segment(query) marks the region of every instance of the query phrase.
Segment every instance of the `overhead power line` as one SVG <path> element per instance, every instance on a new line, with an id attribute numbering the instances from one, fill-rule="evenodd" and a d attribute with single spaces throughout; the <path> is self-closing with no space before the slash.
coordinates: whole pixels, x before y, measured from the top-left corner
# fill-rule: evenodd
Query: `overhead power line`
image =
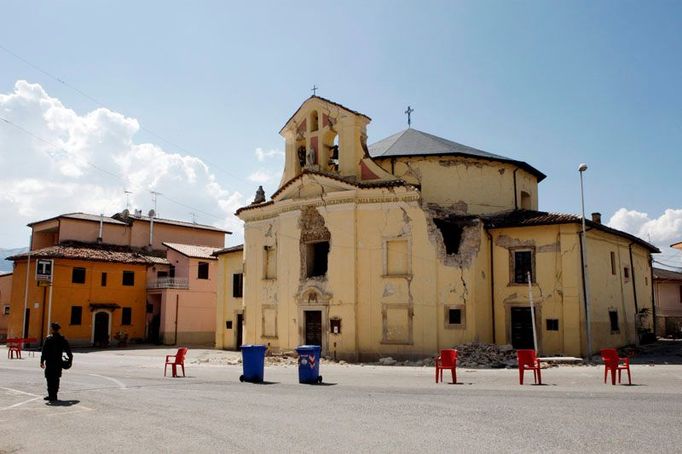
<path id="1" fill-rule="evenodd" d="M 60 145 L 43 138 L 22 126 L 7 119 L 0 116 L 0 120 L 35 139 L 40 141 L 57 149 L 62 149 L 64 148 Z M 190 205 L 180 202 L 160 193 L 156 193 L 170 202 L 182 207 L 191 209 L 197 212 L 219 220 L 224 220 L 226 216 L 218 216 Z M 101 167 L 88 160 L 83 161 L 89 166 L 103 173 L 115 178 L 119 181 L 125 184 L 128 181 L 122 175 L 112 172 Z M 40 150 L 55 162 L 58 156 L 46 150 Z M 133 193 L 132 191 L 124 190 L 126 197 L 126 204 L 128 204 L 128 195 Z"/>
<path id="2" fill-rule="evenodd" d="M 8 54 L 14 57 L 32 68 L 50 78 L 58 82 L 92 102 L 98 107 L 105 108 L 112 111 L 117 110 L 109 107 L 105 103 L 55 75 L 42 68 L 4 46 L 0 43 L 0 48 Z M 253 182 L 244 178 L 239 175 L 226 171 L 213 161 L 209 160 L 195 152 L 191 151 L 175 142 L 168 139 L 140 123 L 140 129 L 164 142 L 169 145 L 190 155 L 197 156 L 213 168 L 231 177 L 253 185 Z"/>

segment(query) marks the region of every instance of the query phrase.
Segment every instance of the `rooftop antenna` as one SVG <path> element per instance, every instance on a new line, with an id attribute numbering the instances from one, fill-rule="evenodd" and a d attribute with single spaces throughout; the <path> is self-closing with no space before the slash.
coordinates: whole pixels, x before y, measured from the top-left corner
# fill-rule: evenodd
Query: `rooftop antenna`
<path id="1" fill-rule="evenodd" d="M 129 195 L 132 194 L 132 191 L 127 191 L 129 190 L 124 189 L 124 193 L 126 198 L 126 210 L 129 210 Z"/>
<path id="2" fill-rule="evenodd" d="M 154 206 L 154 211 L 157 215 L 158 217 L 157 210 L 157 196 L 160 195 L 161 195 L 161 193 L 156 191 L 150 190 L 150 192 L 152 195 L 152 199 Z"/>
<path id="3" fill-rule="evenodd" d="M 316 96 L 316 92 L 318 89 L 318 87 L 314 84 L 311 90 L 313 92 L 313 96 Z"/>
<path id="4" fill-rule="evenodd" d="M 407 114 L 408 129 L 409 128 L 411 127 L 411 115 L 414 111 L 414 109 L 410 108 L 412 107 L 408 105 L 408 107 L 406 111 L 403 113 Z"/>
<path id="5" fill-rule="evenodd" d="M 191 212 L 189 213 L 192 219 L 192 223 L 195 224 L 197 223 L 197 214 L 195 212 Z"/>

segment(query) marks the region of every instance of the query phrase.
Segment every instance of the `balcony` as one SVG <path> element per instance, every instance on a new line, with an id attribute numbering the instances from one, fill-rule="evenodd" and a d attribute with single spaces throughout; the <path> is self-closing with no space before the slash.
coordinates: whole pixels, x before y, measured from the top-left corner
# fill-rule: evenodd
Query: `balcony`
<path id="1" fill-rule="evenodd" d="M 155 280 L 149 283 L 148 289 L 189 289 L 188 278 L 168 277 L 162 277 Z"/>

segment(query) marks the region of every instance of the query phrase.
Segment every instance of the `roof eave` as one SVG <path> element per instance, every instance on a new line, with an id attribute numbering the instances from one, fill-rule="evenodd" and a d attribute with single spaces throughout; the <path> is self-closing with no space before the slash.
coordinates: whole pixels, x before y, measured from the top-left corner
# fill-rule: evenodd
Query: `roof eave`
<path id="1" fill-rule="evenodd" d="M 370 117 L 360 112 L 352 110 L 345 106 L 341 104 L 325 98 L 316 95 L 312 95 L 304 101 L 301 104 L 297 110 L 291 116 L 285 123 L 283 127 L 279 130 L 280 136 L 283 132 L 307 102 L 312 99 L 317 99 L 324 102 L 329 103 L 342 109 L 352 114 L 361 116 L 365 118 L 369 121 L 371 121 Z"/>
<path id="2" fill-rule="evenodd" d="M 505 159 L 481 156 L 458 152 L 453 152 L 451 153 L 422 153 L 406 154 L 384 155 L 378 155 L 371 158 L 374 159 L 385 159 L 400 158 L 423 157 L 461 157 L 473 159 L 479 159 L 488 161 L 509 163 L 524 169 L 536 177 L 538 184 L 546 178 L 546 175 L 529 164 L 523 161 L 519 161 L 510 159 Z"/>

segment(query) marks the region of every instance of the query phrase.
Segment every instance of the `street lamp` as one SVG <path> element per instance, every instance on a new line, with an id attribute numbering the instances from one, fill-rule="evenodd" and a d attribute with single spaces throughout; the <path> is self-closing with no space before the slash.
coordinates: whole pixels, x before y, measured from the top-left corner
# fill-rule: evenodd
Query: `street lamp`
<path id="1" fill-rule="evenodd" d="M 586 257 L 587 253 L 586 248 L 586 235 L 584 197 L 583 174 L 588 168 L 587 164 L 581 163 L 578 168 L 580 179 L 581 205 L 582 215 L 581 255 L 583 267 L 582 271 L 583 275 L 584 295 L 585 321 L 585 326 L 587 346 L 587 352 L 586 357 L 588 361 L 591 361 L 592 351 L 591 321 L 590 312 L 590 303 L 589 282 L 588 265 Z"/>

